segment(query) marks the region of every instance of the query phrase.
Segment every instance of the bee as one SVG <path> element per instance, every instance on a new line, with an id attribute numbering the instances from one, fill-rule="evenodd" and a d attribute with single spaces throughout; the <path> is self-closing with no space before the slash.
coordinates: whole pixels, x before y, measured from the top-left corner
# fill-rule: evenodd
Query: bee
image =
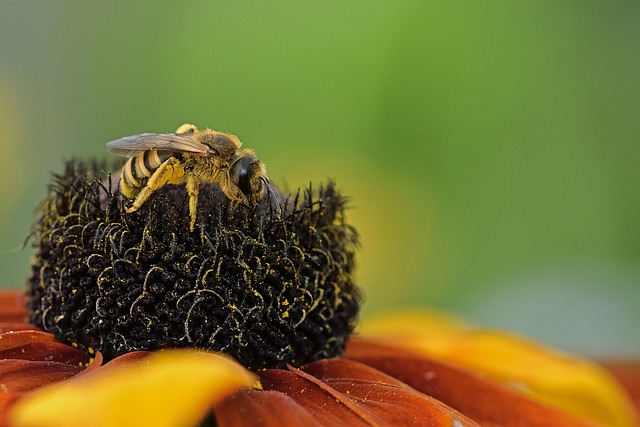
<path id="1" fill-rule="evenodd" d="M 207 129 L 200 131 L 192 124 L 184 124 L 177 129 L 176 133 L 155 134 L 147 133 L 124 137 L 107 143 L 106 147 L 111 153 L 129 158 L 122 169 L 119 186 L 121 194 L 132 201 L 125 209 L 128 213 L 137 211 L 155 191 L 167 184 L 185 184 L 189 196 L 190 230 L 194 230 L 196 218 L 196 211 L 199 188 L 202 183 L 217 183 L 227 198 L 236 203 L 252 207 L 257 206 L 263 197 L 265 185 L 269 183 L 265 166 L 249 148 L 238 151 L 242 143 L 235 135 Z"/>

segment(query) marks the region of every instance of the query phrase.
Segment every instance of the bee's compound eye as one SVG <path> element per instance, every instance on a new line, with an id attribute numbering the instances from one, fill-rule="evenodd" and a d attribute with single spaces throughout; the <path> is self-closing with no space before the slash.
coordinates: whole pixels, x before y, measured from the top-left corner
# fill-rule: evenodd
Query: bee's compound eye
<path id="1" fill-rule="evenodd" d="M 237 187 L 241 190 L 243 194 L 248 195 L 252 193 L 251 180 L 253 173 L 253 159 L 250 157 L 242 157 L 235 162 L 233 166 L 234 174 L 237 178 Z"/>

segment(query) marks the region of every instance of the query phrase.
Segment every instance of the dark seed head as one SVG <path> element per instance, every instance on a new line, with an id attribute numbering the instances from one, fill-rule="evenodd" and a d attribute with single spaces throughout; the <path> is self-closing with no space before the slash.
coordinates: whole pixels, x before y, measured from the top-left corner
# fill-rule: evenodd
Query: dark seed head
<path id="1" fill-rule="evenodd" d="M 232 205 L 216 185 L 202 185 L 198 201 L 198 218 L 195 231 L 189 231 L 188 196 L 183 186 L 168 185 L 155 192 L 136 213 L 127 214 L 117 191 L 117 180 L 102 176 L 103 166 L 71 160 L 63 173 L 54 177 L 33 228 L 32 241 L 36 251 L 27 285 L 31 322 L 68 343 L 102 352 L 106 360 L 134 350 L 151 350 L 170 347 L 195 347 L 225 352 L 250 369 L 282 367 L 286 364 L 300 365 L 321 358 L 337 356 L 342 352 L 346 339 L 355 327 L 362 297 L 354 281 L 355 256 L 358 245 L 358 234 L 344 219 L 345 199 L 330 182 L 314 191 L 310 188 L 289 199 L 269 200 L 276 192 L 267 192 L 261 204 L 255 209 Z"/>

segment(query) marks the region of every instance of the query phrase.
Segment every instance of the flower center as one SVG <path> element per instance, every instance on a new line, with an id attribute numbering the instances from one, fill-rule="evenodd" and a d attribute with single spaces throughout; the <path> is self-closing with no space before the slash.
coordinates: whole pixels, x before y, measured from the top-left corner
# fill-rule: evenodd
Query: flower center
<path id="1" fill-rule="evenodd" d="M 138 211 L 127 214 L 115 181 L 100 181 L 100 166 L 76 161 L 68 163 L 64 173 L 55 177 L 32 231 L 35 255 L 27 288 L 31 322 L 65 342 L 83 348 L 101 351 L 106 360 L 131 351 L 178 347 L 195 347 L 225 352 L 250 369 L 282 367 L 286 364 L 300 365 L 318 359 L 339 355 L 356 323 L 362 297 L 353 277 L 358 238 L 356 231 L 344 221 L 345 199 L 331 182 L 315 191 L 301 191 L 293 198 L 274 200 L 276 191 L 267 192 L 257 210 L 232 205 L 216 185 L 202 185 L 199 195 L 195 230 L 190 232 L 189 201 L 184 186 L 167 185 L 156 191 Z"/>

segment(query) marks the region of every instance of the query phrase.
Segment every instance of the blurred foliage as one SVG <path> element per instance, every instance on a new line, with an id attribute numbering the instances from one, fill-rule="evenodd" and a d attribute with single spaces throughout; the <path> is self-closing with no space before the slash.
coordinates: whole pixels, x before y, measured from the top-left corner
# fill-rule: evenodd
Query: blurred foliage
<path id="1" fill-rule="evenodd" d="M 511 328 L 566 348 L 601 354 L 640 353 L 640 280 L 639 114 L 640 110 L 640 5 L 637 1 L 601 2 L 588 0 L 556 2 L 455 0 L 450 2 L 409 0 L 393 1 L 256 2 L 187 1 L 161 5 L 156 2 L 7 1 L 0 4 L 0 118 L 3 154 L 0 259 L 4 285 L 20 285 L 27 275 L 30 250 L 17 251 L 29 228 L 32 209 L 44 195 L 50 172 L 59 170 L 65 157 L 107 156 L 103 143 L 128 134 L 171 131 L 184 121 L 235 133 L 267 163 L 272 180 L 290 189 L 332 178 L 352 197 L 351 219 L 364 240 L 358 277 L 368 296 L 367 312 L 400 305 L 426 305 L 445 308 L 482 324 Z"/>

